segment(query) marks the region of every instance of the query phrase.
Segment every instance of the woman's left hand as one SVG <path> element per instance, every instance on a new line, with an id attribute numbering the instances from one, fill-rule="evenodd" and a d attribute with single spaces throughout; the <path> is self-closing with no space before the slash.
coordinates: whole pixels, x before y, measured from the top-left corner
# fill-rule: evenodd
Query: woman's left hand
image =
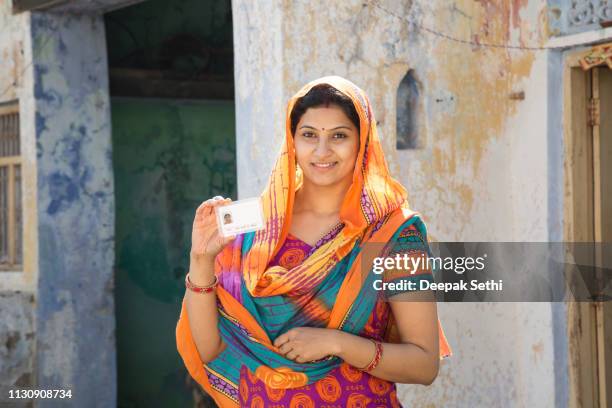
<path id="1" fill-rule="evenodd" d="M 331 355 L 337 354 L 339 342 L 338 343 L 339 331 L 334 329 L 306 327 L 300 327 L 291 329 L 278 337 L 273 343 L 285 357 L 296 362 L 301 363 L 309 362 L 325 358 Z"/>

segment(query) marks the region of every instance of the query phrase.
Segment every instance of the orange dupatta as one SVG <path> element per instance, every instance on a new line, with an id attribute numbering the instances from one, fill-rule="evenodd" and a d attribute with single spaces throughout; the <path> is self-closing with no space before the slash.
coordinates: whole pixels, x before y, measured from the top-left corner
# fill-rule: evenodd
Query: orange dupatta
<path id="1" fill-rule="evenodd" d="M 333 76 L 321 78 L 309 83 L 289 100 L 286 116 L 286 137 L 261 198 L 266 222 L 266 228 L 256 232 L 247 252 L 243 253 L 242 245 L 229 245 L 217 256 L 215 270 L 221 283 L 217 291 L 221 315 L 249 333 L 249 340 L 273 353 L 277 352 L 266 331 L 244 305 L 224 288 L 223 274 L 238 271 L 250 297 L 262 297 L 306 293 L 325 279 L 330 270 L 347 255 L 359 240 L 386 243 L 404 222 L 417 214 L 408 207 L 407 194 L 403 186 L 391 177 L 376 130 L 376 122 L 368 99 L 364 92 L 351 82 L 343 78 Z M 295 192 L 302 184 L 302 173 L 296 163 L 290 117 L 295 102 L 317 84 L 329 84 L 351 98 L 360 118 L 360 145 L 352 182 L 341 207 L 340 219 L 346 225 L 335 238 L 319 248 L 301 264 L 290 270 L 278 266 L 268 267 L 269 262 L 283 244 L 290 228 Z M 191 334 L 184 301 L 176 330 L 178 350 L 190 374 L 215 400 L 220 407 L 238 406 L 236 400 L 228 393 L 212 386 L 209 380 L 211 372 L 219 378 L 220 374 L 201 361 Z M 328 316 L 326 328 L 340 328 L 360 291 L 364 281 L 359 254 L 344 278 L 335 303 Z M 294 388 L 307 384 L 309 379 L 303 372 L 286 367 L 273 367 L 263 364 L 255 372 L 256 376 L 273 388 Z M 438 320 L 440 357 L 451 356 L 451 350 Z M 236 385 L 232 379 L 221 376 L 231 384 Z"/>

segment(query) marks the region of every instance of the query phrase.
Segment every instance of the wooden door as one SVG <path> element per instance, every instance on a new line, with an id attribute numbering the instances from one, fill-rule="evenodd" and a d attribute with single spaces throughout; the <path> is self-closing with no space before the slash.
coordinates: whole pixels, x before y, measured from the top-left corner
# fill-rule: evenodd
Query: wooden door
<path id="1" fill-rule="evenodd" d="M 598 243 L 612 243 L 612 70 L 607 67 L 598 67 L 591 70 L 592 97 L 591 108 L 592 141 L 593 151 L 593 223 L 594 241 Z M 600 407 L 612 407 L 612 301 L 608 299 L 602 299 L 603 301 L 595 303 L 595 310 L 598 390 Z M 609 267 L 612 254 L 603 247 L 596 246 L 595 256 L 597 265 Z M 606 277 L 600 269 L 598 278 L 602 280 Z"/>
<path id="2" fill-rule="evenodd" d="M 596 67 L 586 72 L 578 66 L 578 54 L 569 59 L 567 68 L 566 109 L 565 121 L 566 125 L 566 211 L 565 240 L 572 242 L 585 242 L 612 243 L 612 70 L 606 66 Z M 603 408 L 612 407 L 612 301 L 603 298 L 597 302 L 571 302 L 568 306 L 570 393 L 569 406 L 586 408 L 594 407 Z M 595 245 L 592 255 L 593 264 L 609 268 L 612 263 L 610 251 L 604 251 L 601 246 Z M 598 278 L 606 278 L 599 269 Z"/>
<path id="3" fill-rule="evenodd" d="M 599 66 L 584 72 L 579 62 L 589 52 L 578 51 L 567 55 L 565 63 L 565 114 L 564 118 L 565 148 L 565 211 L 564 236 L 567 242 L 588 242 L 603 243 L 602 247 L 594 246 L 589 264 L 603 266 L 609 269 L 612 264 L 612 254 L 609 249 L 612 244 L 612 70 L 605 66 Z M 603 298 L 598 302 L 569 302 L 568 309 L 569 377 L 569 406 L 579 408 L 612 407 L 612 301 Z M 599 269 L 597 277 L 610 279 Z"/>

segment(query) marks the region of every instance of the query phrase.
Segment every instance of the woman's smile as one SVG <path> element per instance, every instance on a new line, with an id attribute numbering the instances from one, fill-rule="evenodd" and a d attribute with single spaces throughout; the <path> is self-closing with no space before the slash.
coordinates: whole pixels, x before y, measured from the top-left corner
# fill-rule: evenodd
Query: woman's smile
<path id="1" fill-rule="evenodd" d="M 334 162 L 321 162 L 311 163 L 312 166 L 321 171 L 328 171 L 335 167 L 338 163 L 337 161 L 332 161 Z"/>

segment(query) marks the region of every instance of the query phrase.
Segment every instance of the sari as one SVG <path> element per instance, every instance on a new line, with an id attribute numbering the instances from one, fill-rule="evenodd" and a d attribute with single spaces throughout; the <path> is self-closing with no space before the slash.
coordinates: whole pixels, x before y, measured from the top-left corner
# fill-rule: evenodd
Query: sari
<path id="1" fill-rule="evenodd" d="M 302 387 L 323 379 L 344 362 L 335 356 L 313 362 L 299 363 L 284 357 L 272 343 L 277 337 L 292 327 L 307 326 L 342 330 L 357 335 L 362 331 L 377 303 L 378 295 L 372 282 L 378 277 L 370 272 L 372 259 L 363 252 L 367 245 L 375 243 L 383 244 L 383 253 L 407 226 L 415 225 L 426 246 L 426 228 L 419 214 L 409 208 L 406 191 L 402 185 L 391 177 L 376 130 L 376 123 L 369 100 L 362 90 L 344 78 L 333 76 L 311 81 L 291 98 L 287 106 L 285 139 L 266 185 L 260 197 L 263 205 L 265 229 L 240 235 L 223 249 L 215 261 L 215 273 L 219 280 L 217 295 L 220 334 L 227 346 L 215 359 L 205 364 L 201 360 L 192 337 L 184 300 L 176 330 L 177 349 L 189 373 L 222 408 L 239 406 L 240 371 L 244 366 L 271 391 Z M 340 209 L 340 221 L 344 226 L 334 237 L 318 247 L 302 262 L 291 268 L 270 264 L 285 242 L 289 233 L 296 190 L 302 186 L 303 175 L 296 161 L 291 128 L 291 112 L 297 100 L 318 84 L 327 84 L 337 89 L 352 100 L 359 117 L 359 149 L 351 183 Z M 440 358 L 451 356 L 451 351 L 438 319 Z M 391 327 L 384 341 L 399 342 L 397 330 Z"/>

